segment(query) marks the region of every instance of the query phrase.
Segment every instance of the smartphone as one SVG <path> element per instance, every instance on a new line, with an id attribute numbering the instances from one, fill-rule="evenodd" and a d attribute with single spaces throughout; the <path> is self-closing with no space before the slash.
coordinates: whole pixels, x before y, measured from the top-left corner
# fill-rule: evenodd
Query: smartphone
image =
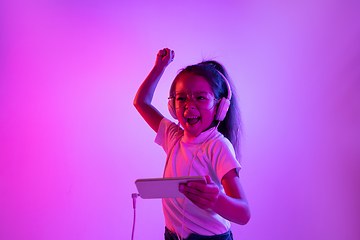
<path id="1" fill-rule="evenodd" d="M 193 177 L 184 177 L 162 178 L 136 179 L 135 183 L 138 191 L 141 198 L 145 199 L 160 198 L 181 198 L 185 197 L 179 190 L 179 185 L 182 183 L 186 184 L 191 181 L 206 183 L 206 180 L 204 176 L 195 176 Z"/>

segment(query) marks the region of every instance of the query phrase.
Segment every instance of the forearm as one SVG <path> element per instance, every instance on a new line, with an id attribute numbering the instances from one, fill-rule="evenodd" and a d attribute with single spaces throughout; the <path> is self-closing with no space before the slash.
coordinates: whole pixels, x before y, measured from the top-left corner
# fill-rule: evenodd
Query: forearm
<path id="1" fill-rule="evenodd" d="M 153 130 L 157 133 L 160 122 L 164 116 L 151 104 L 155 90 L 160 79 L 163 73 L 165 68 L 162 68 L 156 65 L 155 65 L 151 72 L 150 72 L 148 76 L 139 88 L 134 100 L 134 105 L 139 113 Z"/>
<path id="2" fill-rule="evenodd" d="M 241 199 L 234 198 L 227 196 L 224 192 L 220 192 L 216 203 L 213 207 L 212 210 L 219 214 L 221 216 L 230 221 L 234 222 L 238 224 L 244 225 L 249 221 L 250 217 L 250 212 L 248 204 L 245 200 Z"/>
<path id="3" fill-rule="evenodd" d="M 222 182 L 225 192 L 219 191 L 220 190 L 207 174 L 205 177 L 206 179 L 206 183 L 194 182 L 190 182 L 187 184 L 180 185 L 179 190 L 198 207 L 204 209 L 211 209 L 218 214 L 228 220 L 239 224 L 244 225 L 250 220 L 250 212 L 248 204 L 237 173 L 234 168 L 224 175 Z"/>
<path id="4" fill-rule="evenodd" d="M 133 103 L 136 108 L 141 115 L 144 119 L 155 132 L 157 132 L 161 121 L 163 119 L 163 115 L 151 104 L 155 90 L 160 79 L 163 74 L 166 67 L 173 61 L 174 57 L 174 52 L 167 48 L 159 51 L 157 55 L 156 62 L 154 67 L 149 74 L 138 90 Z"/>
<path id="5" fill-rule="evenodd" d="M 138 90 L 134 100 L 134 103 L 135 107 L 140 106 L 146 104 L 148 105 L 151 104 L 155 90 L 161 77 L 162 76 L 165 69 L 155 65 L 153 69 L 151 71 Z"/>

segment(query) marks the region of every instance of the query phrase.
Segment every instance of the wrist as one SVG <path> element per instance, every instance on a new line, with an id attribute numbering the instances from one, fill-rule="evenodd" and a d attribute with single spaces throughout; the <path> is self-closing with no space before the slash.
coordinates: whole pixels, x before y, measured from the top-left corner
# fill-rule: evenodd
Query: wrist
<path id="1" fill-rule="evenodd" d="M 218 211 L 222 208 L 221 203 L 223 200 L 225 193 L 224 193 L 221 191 L 219 191 L 217 199 L 215 203 L 211 209 L 212 210 L 217 213 L 219 213 Z"/>
<path id="2" fill-rule="evenodd" d="M 166 66 L 162 66 L 164 65 L 158 64 L 156 63 L 153 68 L 153 71 L 157 73 L 162 74 L 165 70 Z"/>

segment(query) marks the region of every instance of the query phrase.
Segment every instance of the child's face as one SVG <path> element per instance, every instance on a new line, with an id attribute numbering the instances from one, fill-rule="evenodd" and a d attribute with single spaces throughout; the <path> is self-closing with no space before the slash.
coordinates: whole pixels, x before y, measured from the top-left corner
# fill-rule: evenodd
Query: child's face
<path id="1" fill-rule="evenodd" d="M 176 110 L 176 114 L 178 118 L 180 123 L 183 127 L 185 132 L 186 133 L 193 137 L 197 136 L 202 132 L 208 129 L 212 125 L 216 111 L 216 101 L 214 98 L 214 94 L 209 84 L 204 77 L 192 74 L 186 73 L 179 77 L 175 86 L 175 92 L 183 95 L 187 100 L 179 104 L 179 98 L 175 98 L 176 103 L 177 105 Z M 186 93 L 195 93 L 193 94 L 188 94 Z"/>

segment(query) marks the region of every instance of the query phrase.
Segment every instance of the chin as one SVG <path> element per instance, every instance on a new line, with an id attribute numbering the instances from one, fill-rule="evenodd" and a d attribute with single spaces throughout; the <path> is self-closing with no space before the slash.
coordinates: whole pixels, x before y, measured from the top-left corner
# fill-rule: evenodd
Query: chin
<path id="1" fill-rule="evenodd" d="M 185 127 L 184 130 L 187 134 L 193 137 L 196 137 L 200 135 L 201 133 L 201 131 L 199 130 L 194 130 L 196 129 L 191 130 L 187 127 Z"/>

